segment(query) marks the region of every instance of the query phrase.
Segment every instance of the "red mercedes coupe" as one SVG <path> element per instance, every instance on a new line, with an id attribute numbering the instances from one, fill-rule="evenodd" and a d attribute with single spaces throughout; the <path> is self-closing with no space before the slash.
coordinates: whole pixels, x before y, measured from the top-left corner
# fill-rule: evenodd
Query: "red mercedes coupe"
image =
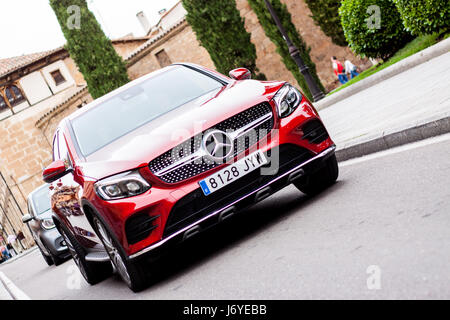
<path id="1" fill-rule="evenodd" d="M 243 68 L 232 70 L 229 77 L 203 67 L 191 64 L 174 64 L 133 81 L 85 106 L 61 121 L 53 137 L 53 162 L 43 171 L 43 180 L 49 183 L 54 223 L 63 236 L 76 263 L 88 283 L 94 284 L 106 278 L 115 270 L 133 291 L 139 291 L 147 285 L 150 274 L 147 263 L 160 255 L 161 251 L 229 218 L 292 183 L 305 194 L 315 194 L 334 183 L 338 176 L 338 167 L 335 155 L 335 146 L 314 107 L 302 93 L 293 86 L 283 81 L 258 81 L 250 79 L 250 72 Z"/>

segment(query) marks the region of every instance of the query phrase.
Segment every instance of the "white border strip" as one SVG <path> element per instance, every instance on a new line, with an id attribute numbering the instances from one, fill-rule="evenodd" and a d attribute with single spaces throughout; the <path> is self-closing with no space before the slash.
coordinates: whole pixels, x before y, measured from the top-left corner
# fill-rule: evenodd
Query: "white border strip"
<path id="1" fill-rule="evenodd" d="M 3 272 L 0 272 L 0 280 L 14 300 L 31 300 L 29 296 L 27 295 L 14 284 Z"/>

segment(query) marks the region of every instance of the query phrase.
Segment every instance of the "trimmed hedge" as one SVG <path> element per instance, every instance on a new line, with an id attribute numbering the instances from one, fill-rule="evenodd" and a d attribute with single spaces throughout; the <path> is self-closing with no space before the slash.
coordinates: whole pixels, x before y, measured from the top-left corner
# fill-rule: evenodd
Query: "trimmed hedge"
<path id="1" fill-rule="evenodd" d="M 187 12 L 186 19 L 194 31 L 199 42 L 208 52 L 217 70 L 222 73 L 226 74 L 233 69 L 240 67 L 245 67 L 251 71 L 254 79 L 266 80 L 264 74 L 258 73 L 256 66 L 256 49 L 254 45 L 250 40 L 251 36 L 246 30 L 244 26 L 244 21 L 236 7 L 235 0 L 220 1 L 202 0 L 183 0 L 182 3 Z"/>
<path id="2" fill-rule="evenodd" d="M 352 50 L 363 57 L 378 58 L 386 59 L 390 57 L 412 39 L 411 35 L 405 30 L 399 13 L 394 3 L 390 0 L 343 0 L 339 12 L 345 36 Z"/>
<path id="3" fill-rule="evenodd" d="M 311 93 L 301 72 L 289 53 L 288 47 L 271 16 L 263 0 L 248 0 L 251 7 L 256 14 L 260 23 L 264 29 L 265 33 L 277 47 L 277 52 L 281 55 L 283 63 L 284 63 L 289 71 L 293 74 L 304 93 L 309 99 L 313 99 Z M 270 0 L 273 7 L 288 35 L 291 40 L 299 50 L 304 63 L 309 67 L 309 71 L 321 90 L 325 93 L 325 90 L 317 74 L 315 65 L 312 61 L 309 54 L 310 50 L 305 43 L 299 34 L 295 26 L 292 22 L 290 13 L 287 9 L 286 5 L 282 4 L 279 0 Z"/>
<path id="4" fill-rule="evenodd" d="M 348 44 L 343 31 L 340 19 L 339 12 L 339 8 L 341 4 L 341 0 L 305 0 L 308 6 L 312 13 L 312 18 L 325 34 L 331 38 L 334 43 L 340 46 L 347 46 Z"/>
<path id="5" fill-rule="evenodd" d="M 67 41 L 65 47 L 83 75 L 87 83 L 89 92 L 94 99 L 98 98 L 115 89 L 129 82 L 126 66 L 122 59 L 117 53 L 111 43 L 102 30 L 94 15 L 88 8 L 85 0 L 50 0 L 50 4 L 55 13 L 60 26 Z M 75 12 L 67 9 L 72 6 L 78 6 L 80 14 L 80 23 L 78 28 L 69 27 L 73 16 Z"/>
<path id="6" fill-rule="evenodd" d="M 448 31 L 450 28 L 450 0 L 393 0 L 395 3 L 401 15 L 405 28 L 414 35 L 419 35 L 430 34 L 435 32 Z"/>

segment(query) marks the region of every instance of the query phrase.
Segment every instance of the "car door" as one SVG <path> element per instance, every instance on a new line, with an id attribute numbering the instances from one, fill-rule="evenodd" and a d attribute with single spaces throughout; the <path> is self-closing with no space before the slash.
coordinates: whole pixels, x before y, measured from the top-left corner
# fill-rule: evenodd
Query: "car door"
<path id="1" fill-rule="evenodd" d="M 44 248 L 40 238 L 40 233 L 41 227 L 39 219 L 37 217 L 36 213 L 32 204 L 32 199 L 30 196 L 27 201 L 28 212 L 33 218 L 32 220 L 28 222 L 28 225 L 31 231 L 33 237 L 36 243 L 42 248 Z"/>
<path id="2" fill-rule="evenodd" d="M 82 210 L 80 200 L 82 196 L 82 186 L 75 181 L 73 170 L 51 184 L 50 189 L 52 209 L 66 224 L 73 233 L 77 239 L 84 247 L 89 248 L 96 247 L 100 242 Z M 65 162 L 67 168 L 73 167 L 73 160 L 68 150 L 66 139 L 62 130 L 58 129 L 55 134 L 53 144 L 53 155 L 54 161 L 61 160 Z"/>

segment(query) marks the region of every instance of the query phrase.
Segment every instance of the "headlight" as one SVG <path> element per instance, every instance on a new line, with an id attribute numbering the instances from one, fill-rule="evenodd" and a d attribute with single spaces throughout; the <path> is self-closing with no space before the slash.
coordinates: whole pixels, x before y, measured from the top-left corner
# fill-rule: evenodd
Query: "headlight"
<path id="1" fill-rule="evenodd" d="M 120 174 L 98 181 L 95 185 L 95 189 L 97 193 L 102 199 L 107 200 L 114 200 L 138 195 L 143 193 L 150 189 L 151 185 L 145 180 L 142 177 L 137 171 L 132 171 Z"/>
<path id="2" fill-rule="evenodd" d="M 44 219 L 42 220 L 41 221 L 41 225 L 44 229 L 49 230 L 54 228 L 55 226 L 55 225 L 52 219 Z"/>
<path id="3" fill-rule="evenodd" d="M 296 88 L 289 84 L 285 84 L 275 95 L 273 98 L 276 104 L 280 118 L 286 117 L 293 113 L 300 103 L 302 99 L 302 95 Z"/>

